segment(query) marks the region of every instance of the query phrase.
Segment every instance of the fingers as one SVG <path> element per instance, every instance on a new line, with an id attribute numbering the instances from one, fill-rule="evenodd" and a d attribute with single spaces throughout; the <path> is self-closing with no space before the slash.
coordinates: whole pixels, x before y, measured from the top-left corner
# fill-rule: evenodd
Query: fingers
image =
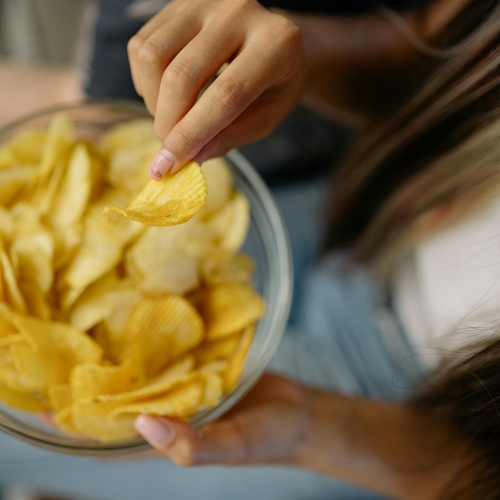
<path id="1" fill-rule="evenodd" d="M 276 79 L 281 77 L 280 67 L 284 64 L 279 59 L 278 54 L 269 54 L 258 57 L 254 54 L 261 49 L 253 47 L 247 51 L 244 50 L 212 84 L 185 116 L 180 120 L 168 134 L 162 145 L 162 149 L 169 152 L 175 160 L 168 169 L 160 173 L 174 173 L 182 167 L 186 162 L 195 157 L 200 150 L 221 131 L 231 123 L 254 101 L 269 87 L 276 83 Z"/>
<path id="2" fill-rule="evenodd" d="M 230 30 L 220 31 L 217 37 L 212 35 L 212 29 L 202 30 L 186 47 L 181 50 L 168 66 L 163 74 L 159 86 L 159 94 L 157 100 L 155 118 L 155 129 L 158 137 L 165 138 L 175 125 L 182 119 L 195 103 L 200 92 L 207 82 L 214 76 L 224 63 L 230 59 L 240 48 L 243 41 L 241 35 Z M 155 100 L 151 99 L 152 105 L 155 105 Z"/>
<path id="3" fill-rule="evenodd" d="M 242 462 L 246 455 L 245 447 L 237 428 L 229 422 L 220 422 L 213 426 L 209 426 L 203 431 L 198 431 L 181 422 L 163 417 L 155 417 L 148 415 L 141 415 L 136 419 L 135 426 L 138 432 L 142 434 L 144 438 L 162 454 L 180 465 L 199 465 L 216 463 L 221 464 L 228 464 Z"/>
<path id="4" fill-rule="evenodd" d="M 201 23 L 195 20 L 187 23 L 182 18 L 174 18 L 172 21 L 165 23 L 147 37 L 140 32 L 131 39 L 128 45 L 128 52 L 132 76 L 136 90 L 144 99 L 147 109 L 151 114 L 155 115 L 157 99 L 161 80 L 165 70 L 178 53 L 197 35 L 201 28 Z"/>
<path id="5" fill-rule="evenodd" d="M 291 95 L 283 99 L 279 99 L 276 95 L 280 89 L 274 88 L 268 90 L 254 102 L 239 116 L 229 125 L 220 132 L 201 149 L 193 159 L 201 164 L 208 159 L 224 155 L 230 150 L 255 141 L 261 140 L 269 135 L 292 108 L 298 96 L 298 92 Z"/>

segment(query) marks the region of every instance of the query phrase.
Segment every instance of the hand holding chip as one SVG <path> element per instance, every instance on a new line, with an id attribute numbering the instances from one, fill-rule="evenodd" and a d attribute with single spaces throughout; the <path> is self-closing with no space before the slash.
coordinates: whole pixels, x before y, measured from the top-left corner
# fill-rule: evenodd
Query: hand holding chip
<path id="1" fill-rule="evenodd" d="M 160 453 L 180 465 L 239 464 L 261 464 L 265 463 L 299 465 L 302 461 L 311 419 L 308 407 L 305 403 L 306 390 L 287 379 L 273 375 L 264 375 L 251 392 L 230 412 L 219 420 L 199 429 L 194 429 L 179 421 L 171 419 L 141 415 L 136 420 L 136 428 Z"/>
<path id="2" fill-rule="evenodd" d="M 158 181 L 166 173 L 174 173 L 193 157 L 200 163 L 208 158 L 221 155 L 233 148 L 262 138 L 269 134 L 294 106 L 300 97 L 304 82 L 303 48 L 299 29 L 288 19 L 264 8 L 256 1 L 236 0 L 177 0 L 172 2 L 140 30 L 129 42 L 128 49 L 132 75 L 137 92 L 143 97 L 150 113 L 155 116 L 155 131 L 163 142 L 159 153 L 150 166 L 150 176 Z M 199 93 L 227 62 L 227 67 L 198 100 Z"/>

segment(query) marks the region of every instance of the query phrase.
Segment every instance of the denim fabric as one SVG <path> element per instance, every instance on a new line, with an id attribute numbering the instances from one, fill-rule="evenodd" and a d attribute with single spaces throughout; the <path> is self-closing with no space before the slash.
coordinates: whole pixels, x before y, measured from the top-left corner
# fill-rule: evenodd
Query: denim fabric
<path id="1" fill-rule="evenodd" d="M 350 394 L 357 394 L 389 400 L 403 400 L 411 396 L 412 391 L 422 380 L 424 373 L 423 367 L 391 309 L 391 305 L 386 299 L 386 294 L 365 268 L 348 264 L 345 254 L 339 253 L 330 256 L 309 273 L 301 293 L 302 303 L 299 307 L 297 326 L 291 336 L 327 367 L 328 379 L 321 385 Z"/>

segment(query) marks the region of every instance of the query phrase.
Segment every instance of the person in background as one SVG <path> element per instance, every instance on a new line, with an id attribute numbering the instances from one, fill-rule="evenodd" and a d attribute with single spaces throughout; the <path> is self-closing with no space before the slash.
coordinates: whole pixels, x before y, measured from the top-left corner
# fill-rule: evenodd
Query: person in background
<path id="1" fill-rule="evenodd" d="M 498 228 L 500 224 L 500 123 L 498 118 L 500 90 L 500 1 L 437 1 L 425 17 L 392 19 L 402 29 L 392 32 L 372 18 L 354 19 L 341 44 L 350 57 L 331 49 L 341 30 L 336 19 L 267 10 L 255 2 L 189 1 L 176 0 L 145 25 L 128 45 L 134 84 L 154 117 L 157 133 L 164 143 L 149 172 L 154 179 L 176 172 L 190 158 L 202 160 L 270 132 L 303 94 L 312 102 L 325 102 L 352 122 L 369 124 L 335 172 L 324 258 L 309 279 L 302 312 L 303 337 L 319 361 L 329 369 L 331 391 L 319 390 L 276 376 L 266 375 L 240 404 L 218 421 L 198 430 L 166 417 L 139 416 L 135 426 L 158 451 L 182 465 L 222 464 L 229 465 L 283 464 L 304 468 L 357 484 L 380 494 L 403 499 L 495 499 L 500 493 L 497 429 L 500 362 L 498 322 Z M 404 44 L 393 42 L 410 24 L 421 38 Z M 398 91 L 388 96 L 379 93 L 382 76 Z M 400 105 L 402 93 L 410 96 Z"/>

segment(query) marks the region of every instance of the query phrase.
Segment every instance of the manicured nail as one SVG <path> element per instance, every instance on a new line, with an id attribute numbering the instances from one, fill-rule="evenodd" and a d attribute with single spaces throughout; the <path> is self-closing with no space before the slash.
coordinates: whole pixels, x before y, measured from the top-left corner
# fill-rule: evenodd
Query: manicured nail
<path id="1" fill-rule="evenodd" d="M 173 432 L 166 422 L 161 422 L 157 419 L 148 415 L 139 415 L 134 423 L 135 428 L 147 441 L 153 445 L 158 445 L 162 446 L 167 444 L 173 439 Z"/>
<path id="2" fill-rule="evenodd" d="M 169 173 L 173 166 L 174 166 L 175 160 L 174 156 L 168 150 L 162 149 L 157 154 L 150 165 L 149 172 L 150 175 L 153 179 L 158 180 L 168 173 Z"/>

